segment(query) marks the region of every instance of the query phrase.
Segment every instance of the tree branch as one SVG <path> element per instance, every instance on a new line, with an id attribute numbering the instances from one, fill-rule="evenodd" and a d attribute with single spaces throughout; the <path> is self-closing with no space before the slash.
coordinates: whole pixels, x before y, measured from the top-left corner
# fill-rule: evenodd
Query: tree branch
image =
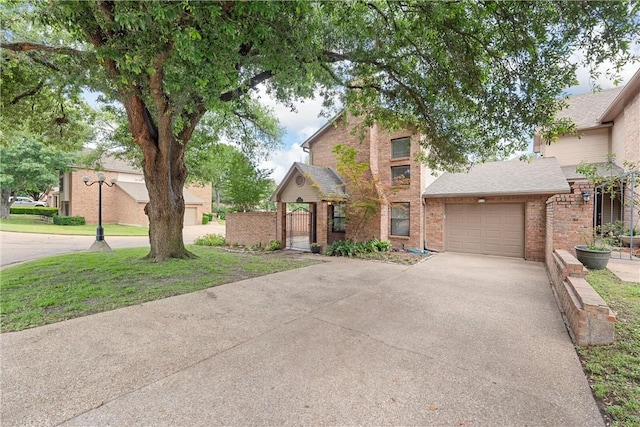
<path id="1" fill-rule="evenodd" d="M 240 98 L 243 95 L 249 92 L 253 88 L 272 77 L 274 75 L 271 70 L 267 70 L 260 73 L 252 77 L 246 85 L 224 93 L 220 95 L 219 99 L 224 102 L 228 102 L 232 100 Z"/>
<path id="2" fill-rule="evenodd" d="M 195 110 L 190 114 L 186 116 L 187 121 L 188 125 L 179 133 L 178 137 L 182 142 L 189 141 L 195 129 L 201 118 L 202 118 L 206 111 L 205 105 L 203 101 L 200 101 L 197 105 Z"/>
<path id="3" fill-rule="evenodd" d="M 14 105 L 18 103 L 21 99 L 32 96 L 36 94 L 41 90 L 44 85 L 45 81 L 41 80 L 38 85 L 34 88 L 21 94 L 17 96 L 12 100 L 11 100 L 9 104 Z"/>
<path id="4" fill-rule="evenodd" d="M 35 51 L 41 51 L 45 52 L 61 54 L 66 55 L 84 55 L 88 53 L 88 52 L 66 47 L 54 47 L 36 43 L 24 42 L 18 42 L 16 43 L 6 43 L 0 44 L 2 48 L 16 52 Z"/>
<path id="5" fill-rule="evenodd" d="M 61 71 L 61 68 L 54 64 L 50 62 L 43 59 L 39 58 L 35 55 L 27 55 L 30 59 L 37 63 L 53 70 L 59 72 Z"/>

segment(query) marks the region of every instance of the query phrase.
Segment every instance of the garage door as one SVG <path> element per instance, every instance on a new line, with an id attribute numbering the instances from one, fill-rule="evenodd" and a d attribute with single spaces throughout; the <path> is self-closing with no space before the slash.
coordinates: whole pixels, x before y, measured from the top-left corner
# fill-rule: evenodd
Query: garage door
<path id="1" fill-rule="evenodd" d="M 524 257 L 524 205 L 519 203 L 509 204 L 445 204 L 445 250 L 450 251 L 514 257 Z"/>
<path id="2" fill-rule="evenodd" d="M 184 221 L 184 225 L 194 225 L 198 224 L 197 209 L 196 207 L 187 207 L 185 208 Z"/>

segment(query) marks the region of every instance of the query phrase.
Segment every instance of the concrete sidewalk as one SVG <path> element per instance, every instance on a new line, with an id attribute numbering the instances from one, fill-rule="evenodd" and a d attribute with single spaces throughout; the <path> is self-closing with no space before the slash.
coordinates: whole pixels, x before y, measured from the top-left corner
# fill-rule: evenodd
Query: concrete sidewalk
<path id="1" fill-rule="evenodd" d="M 333 258 L 322 264 L 234 283 L 180 296 L 2 336 L 1 385 L 1 426 L 33 425 L 121 426 L 230 425 L 497 425 L 604 426 L 553 297 L 543 265 L 521 260 L 445 253 L 413 266 Z"/>

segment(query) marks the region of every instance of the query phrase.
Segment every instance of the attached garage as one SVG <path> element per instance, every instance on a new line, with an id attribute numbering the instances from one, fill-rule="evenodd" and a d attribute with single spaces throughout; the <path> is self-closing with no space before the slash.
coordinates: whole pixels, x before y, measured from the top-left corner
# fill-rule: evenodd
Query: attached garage
<path id="1" fill-rule="evenodd" d="M 525 233 L 524 229 L 525 217 L 524 203 L 446 203 L 445 208 L 445 250 L 449 251 L 523 258 L 525 254 Z"/>
<path id="2" fill-rule="evenodd" d="M 475 165 L 466 173 L 444 173 L 423 191 L 425 247 L 447 251 L 523 258 L 528 260 L 541 261 L 545 260 L 547 215 L 547 201 L 551 195 L 570 193 L 571 189 L 561 168 L 555 158 L 540 158 L 529 161 L 512 160 Z"/>

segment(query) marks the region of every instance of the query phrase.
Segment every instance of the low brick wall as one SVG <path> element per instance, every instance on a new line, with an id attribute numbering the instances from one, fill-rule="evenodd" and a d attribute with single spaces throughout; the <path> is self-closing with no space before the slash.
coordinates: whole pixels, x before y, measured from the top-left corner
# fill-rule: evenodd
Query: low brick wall
<path id="1" fill-rule="evenodd" d="M 227 213 L 226 217 L 225 232 L 226 243 L 247 246 L 259 245 L 263 247 L 267 246 L 270 240 L 277 239 L 276 228 L 276 212 L 238 212 L 234 213 Z"/>
<path id="2" fill-rule="evenodd" d="M 583 346 L 612 344 L 615 338 L 615 315 L 600 296 L 589 284 L 585 279 L 587 271 L 581 263 L 566 250 L 556 249 L 553 253 L 551 259 L 547 266 L 555 295 L 573 339 L 577 345 Z"/>

